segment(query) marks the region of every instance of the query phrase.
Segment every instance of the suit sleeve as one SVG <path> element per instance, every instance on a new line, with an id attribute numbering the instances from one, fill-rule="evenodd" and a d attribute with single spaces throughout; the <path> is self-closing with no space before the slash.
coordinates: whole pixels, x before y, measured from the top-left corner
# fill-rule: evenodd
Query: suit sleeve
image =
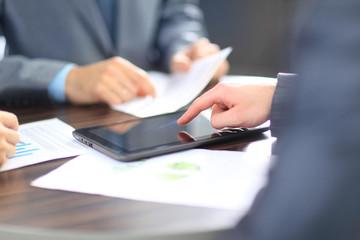
<path id="1" fill-rule="evenodd" d="M 159 64 L 162 69 L 168 71 L 169 69 L 169 63 L 173 54 L 201 38 L 207 36 L 205 28 L 203 13 L 199 7 L 199 4 L 197 0 L 166 0 L 168 1 L 163 1 L 159 25 L 155 44 L 160 56 Z"/>
<path id="2" fill-rule="evenodd" d="M 60 61 L 45 59 L 31 59 L 21 56 L 11 56 L 9 57 L 5 57 L 0 63 L 0 105 L 11 107 L 20 107 L 38 105 L 47 105 L 52 101 L 48 92 L 48 85 L 60 70 L 69 63 Z"/>
<path id="3" fill-rule="evenodd" d="M 299 73 L 291 106 L 292 111 L 288 118 L 289 128 L 281 136 L 278 148 L 279 156 L 269 175 L 268 184 L 258 196 L 251 209 L 229 236 L 229 239 L 255 240 L 304 239 L 350 240 L 360 239 L 360 190 L 359 186 L 360 178 L 360 82 L 359 78 L 360 74 L 360 34 L 359 30 L 360 14 L 360 2 L 356 0 L 317 0 L 310 3 L 309 7 L 303 9 L 302 21 L 297 25 L 300 29 L 294 49 L 295 57 L 293 71 Z"/>
<path id="4" fill-rule="evenodd" d="M 17 55 L 6 56 L 6 53 L 4 58 L 0 61 L 0 106 L 6 106 L 10 107 L 19 106 L 19 107 L 37 105 L 49 104 L 51 100 L 48 93 L 48 85 L 59 71 L 68 64 L 68 62 L 46 59 L 31 59 L 23 56 Z M 4 27 L 3 18 L 4 20 L 4 1 L 0 0 L 0 36 L 3 35 Z"/>
<path id="5" fill-rule="evenodd" d="M 296 74 L 288 73 L 279 73 L 277 77 L 277 85 L 274 94 L 272 102 L 270 117 L 271 125 L 271 132 L 272 136 L 277 137 L 287 128 L 288 123 L 286 115 L 290 110 L 291 103 L 294 89 L 294 87 L 297 76 Z"/>

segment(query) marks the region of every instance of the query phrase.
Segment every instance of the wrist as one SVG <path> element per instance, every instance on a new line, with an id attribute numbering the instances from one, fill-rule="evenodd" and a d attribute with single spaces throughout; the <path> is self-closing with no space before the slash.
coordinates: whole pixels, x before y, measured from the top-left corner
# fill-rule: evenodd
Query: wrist
<path id="1" fill-rule="evenodd" d="M 48 87 L 48 91 L 50 96 L 54 101 L 62 103 L 66 101 L 65 86 L 65 84 L 67 76 L 72 69 L 76 65 L 72 64 L 68 64 L 60 70 L 55 76 L 49 84 Z"/>

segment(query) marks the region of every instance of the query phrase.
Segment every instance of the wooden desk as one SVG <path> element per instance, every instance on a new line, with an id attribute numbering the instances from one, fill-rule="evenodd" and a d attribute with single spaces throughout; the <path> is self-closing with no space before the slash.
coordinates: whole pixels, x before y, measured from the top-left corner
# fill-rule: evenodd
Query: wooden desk
<path id="1" fill-rule="evenodd" d="M 39 164 L 15 170 L 0 173 L 0 224 L 7 224 L 19 226 L 38 227 L 49 229 L 62 229 L 80 231 L 120 231 L 124 232 L 143 231 L 186 231 L 196 228 L 205 228 L 217 227 L 230 222 L 235 222 L 239 213 L 231 211 L 173 205 L 129 200 L 77 193 L 49 190 L 31 187 L 30 182 L 65 163 L 72 158 L 67 158 Z M 51 108 L 5 109 L 13 112 L 18 115 L 20 124 L 40 120 L 57 117 L 75 128 L 83 127 L 131 117 L 102 105 L 84 107 L 66 106 L 58 108 Z M 272 141 L 268 132 L 246 142 L 227 144 L 215 148 L 244 151 L 270 151 Z"/>

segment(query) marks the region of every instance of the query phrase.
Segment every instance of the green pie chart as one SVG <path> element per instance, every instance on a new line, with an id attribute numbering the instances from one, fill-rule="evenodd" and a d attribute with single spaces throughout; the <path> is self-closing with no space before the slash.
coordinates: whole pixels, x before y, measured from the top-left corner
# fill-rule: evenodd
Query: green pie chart
<path id="1" fill-rule="evenodd" d="M 200 171 L 200 167 L 197 164 L 183 161 L 179 162 L 175 162 L 167 165 L 158 173 L 157 177 L 162 180 L 171 181 L 183 179 L 187 177 L 188 177 L 196 172 Z"/>

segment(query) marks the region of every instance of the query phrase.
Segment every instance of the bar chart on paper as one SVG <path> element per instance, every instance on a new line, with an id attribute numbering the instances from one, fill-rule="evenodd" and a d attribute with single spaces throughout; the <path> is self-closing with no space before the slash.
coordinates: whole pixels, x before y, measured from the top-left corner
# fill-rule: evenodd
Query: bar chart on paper
<path id="1" fill-rule="evenodd" d="M 19 133 L 21 140 L 16 146 L 16 152 L 14 156 L 9 158 L 0 169 L 0 172 L 40 163 L 43 162 L 77 155 L 89 152 L 89 148 L 81 144 L 72 137 L 72 131 L 75 129 L 58 119 L 54 118 L 20 125 L 19 129 Z"/>
<path id="2" fill-rule="evenodd" d="M 34 147 L 32 143 L 28 143 L 22 142 L 20 140 L 19 144 L 16 145 L 16 152 L 14 156 L 8 159 L 12 159 L 20 157 L 32 155 L 41 149 Z"/>

